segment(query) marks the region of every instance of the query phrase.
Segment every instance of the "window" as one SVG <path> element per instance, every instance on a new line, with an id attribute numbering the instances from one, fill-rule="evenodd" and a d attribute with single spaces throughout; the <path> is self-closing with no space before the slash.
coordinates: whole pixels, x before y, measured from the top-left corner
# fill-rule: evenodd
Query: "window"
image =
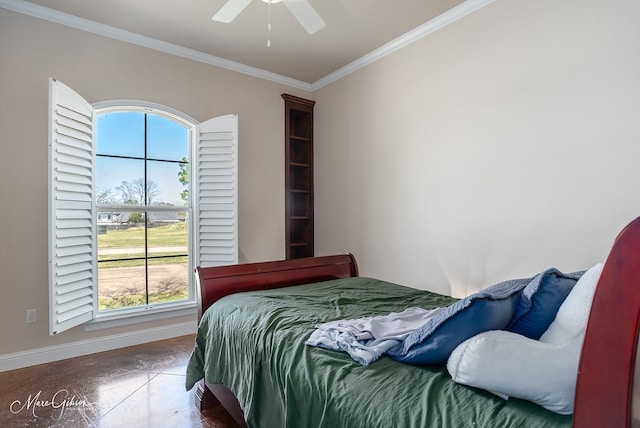
<path id="1" fill-rule="evenodd" d="M 237 115 L 222 116 L 198 124 L 187 116 L 165 107 L 136 102 L 102 103 L 97 110 L 74 91 L 61 83 L 50 79 L 49 179 L 49 265 L 50 335 L 56 334 L 87 321 L 163 311 L 195 304 L 193 265 L 208 266 L 237 263 Z"/>
<path id="2" fill-rule="evenodd" d="M 190 269 L 189 256 L 189 244 L 191 208 L 189 193 L 190 125 L 159 111 L 134 107 L 130 108 L 114 108 L 96 111 L 96 156 L 95 193 L 98 221 L 97 251 L 98 293 L 98 310 L 103 311 L 188 300 L 193 297 L 188 282 Z"/>

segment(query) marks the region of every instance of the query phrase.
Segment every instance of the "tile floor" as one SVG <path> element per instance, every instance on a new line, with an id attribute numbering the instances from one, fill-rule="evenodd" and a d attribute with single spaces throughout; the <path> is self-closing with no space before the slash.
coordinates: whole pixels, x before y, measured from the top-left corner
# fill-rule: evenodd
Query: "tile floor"
<path id="1" fill-rule="evenodd" d="M 194 405 L 194 390 L 187 392 L 184 387 L 186 365 L 193 345 L 193 335 L 177 338 L 116 350 L 0 373 L 0 427 L 62 427 L 67 428 L 102 427 L 155 427 L 189 428 L 194 427 L 237 428 L 237 424 L 220 406 L 202 413 Z"/>

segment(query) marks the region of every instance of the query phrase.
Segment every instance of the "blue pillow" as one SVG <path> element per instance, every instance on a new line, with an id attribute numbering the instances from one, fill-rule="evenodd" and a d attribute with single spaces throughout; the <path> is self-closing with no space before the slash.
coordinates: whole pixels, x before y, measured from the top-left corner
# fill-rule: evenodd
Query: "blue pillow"
<path id="1" fill-rule="evenodd" d="M 584 271 L 565 274 L 555 269 L 551 268 L 537 275 L 522 291 L 512 319 L 505 330 L 516 333 L 532 339 L 538 340 L 554 320 L 560 307 Z"/>
<path id="2" fill-rule="evenodd" d="M 481 291 L 456 302 L 437 314 L 422 327 L 408 335 L 401 344 L 387 352 L 390 357 L 400 362 L 419 365 L 434 364 L 444 364 L 453 350 L 462 342 L 484 331 L 504 329 L 512 318 L 520 293 L 530 282 L 533 278 L 510 280 L 493 285 Z"/>

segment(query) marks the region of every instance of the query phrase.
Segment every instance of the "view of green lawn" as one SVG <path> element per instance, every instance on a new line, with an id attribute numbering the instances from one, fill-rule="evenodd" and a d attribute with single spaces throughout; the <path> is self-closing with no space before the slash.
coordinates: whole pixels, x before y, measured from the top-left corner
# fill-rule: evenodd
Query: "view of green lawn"
<path id="1" fill-rule="evenodd" d="M 147 305 L 145 277 L 145 244 L 144 227 L 136 226 L 127 228 L 110 230 L 98 235 L 99 310 L 105 310 Z M 150 257 L 161 257 L 149 259 L 147 269 L 149 278 L 148 303 L 158 303 L 182 300 L 188 298 L 188 237 L 185 223 L 182 222 L 147 228 L 147 249 Z"/>
<path id="2" fill-rule="evenodd" d="M 99 234 L 98 239 L 98 244 L 99 248 L 143 247 L 144 243 L 144 226 L 135 226 L 120 230 L 110 230 L 104 234 Z M 148 229 L 148 237 L 151 245 L 177 246 L 182 245 L 187 245 L 186 222 L 178 222 L 156 227 L 152 227 Z"/>

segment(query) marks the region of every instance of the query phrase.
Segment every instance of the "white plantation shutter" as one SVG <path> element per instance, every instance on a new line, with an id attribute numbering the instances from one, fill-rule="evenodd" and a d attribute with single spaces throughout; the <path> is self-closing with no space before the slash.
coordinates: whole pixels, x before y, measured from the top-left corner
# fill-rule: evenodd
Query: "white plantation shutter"
<path id="1" fill-rule="evenodd" d="M 93 319 L 97 313 L 97 212 L 95 202 L 95 109 L 77 93 L 60 82 L 50 78 L 49 89 L 49 239 L 49 317 L 50 335 L 54 335 Z M 194 251 L 190 250 L 190 264 L 205 266 L 234 264 L 238 262 L 238 226 L 237 222 L 238 166 L 238 122 L 237 115 L 226 115 L 201 123 L 196 132 L 197 140 L 192 149 L 190 164 L 193 199 Z"/>
<path id="2" fill-rule="evenodd" d="M 192 160 L 195 182 L 196 235 L 197 239 L 195 264 L 201 266 L 214 266 L 238 263 L 237 190 L 237 142 L 237 115 L 225 115 L 201 123 L 198 128 L 199 137 L 195 155 Z"/>
<path id="3" fill-rule="evenodd" d="M 96 282 L 96 245 L 94 232 L 96 219 L 93 199 L 94 185 L 94 111 L 91 105 L 70 88 L 50 78 L 49 89 L 49 247 L 49 319 L 50 335 L 56 334 L 92 319 L 94 315 L 94 289 Z"/>

